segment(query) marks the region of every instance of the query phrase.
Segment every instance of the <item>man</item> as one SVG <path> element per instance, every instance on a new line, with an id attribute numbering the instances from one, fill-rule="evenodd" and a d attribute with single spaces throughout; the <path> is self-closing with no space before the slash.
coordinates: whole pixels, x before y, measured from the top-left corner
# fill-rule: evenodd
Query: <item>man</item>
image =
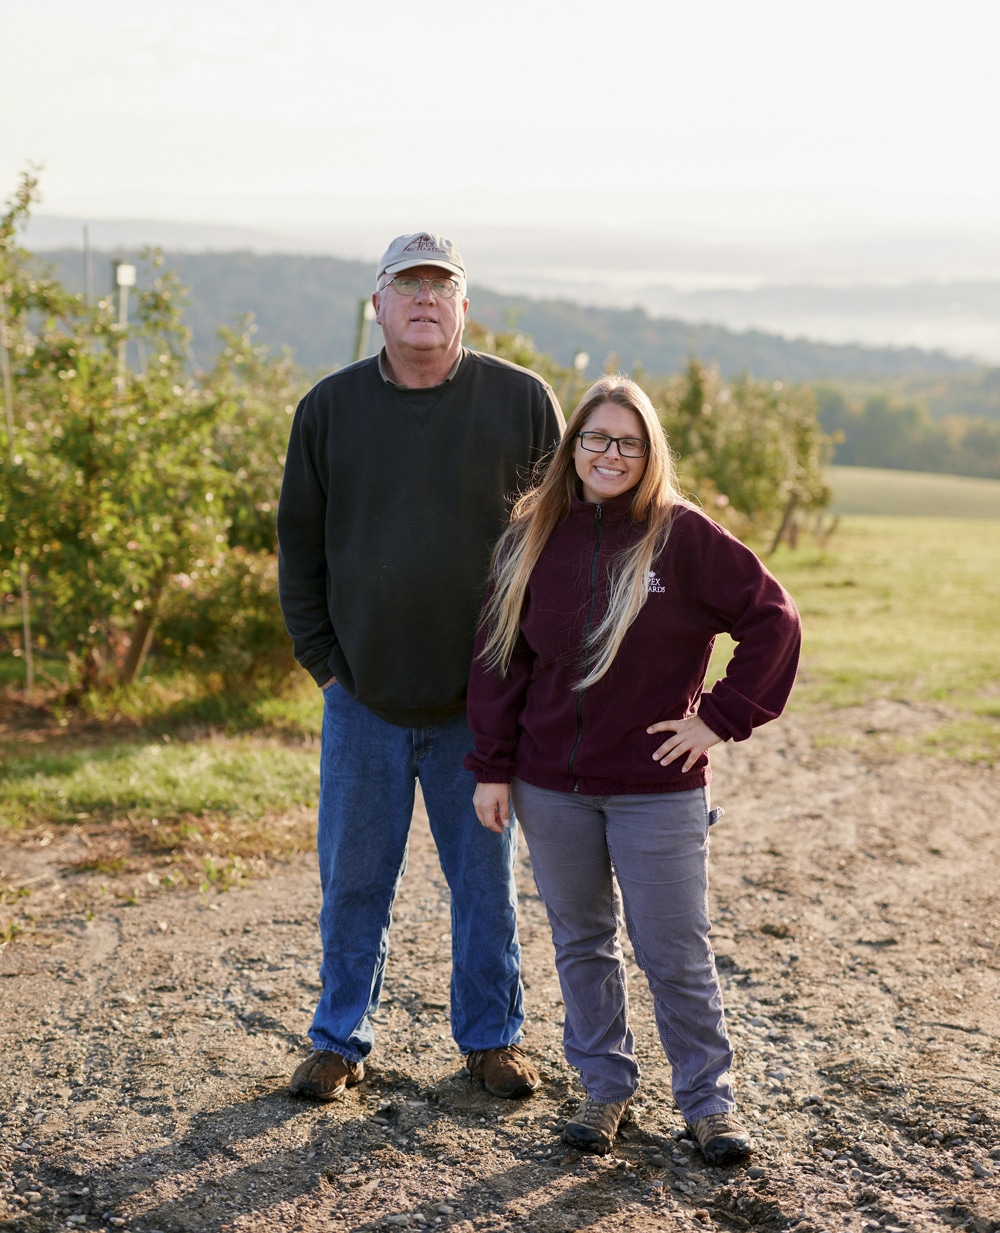
<path id="1" fill-rule="evenodd" d="M 523 1011 L 513 869 L 516 839 L 482 829 L 472 806 L 474 781 L 461 763 L 472 742 L 465 719 L 465 695 L 477 616 L 491 548 L 507 520 L 510 497 L 557 442 L 564 422 L 552 389 L 528 370 L 461 347 L 467 306 L 464 262 L 454 244 L 434 234 L 420 233 L 395 238 L 378 264 L 373 303 L 386 345 L 379 356 L 360 361 L 323 379 L 300 403 L 293 423 L 278 511 L 279 594 L 296 657 L 324 691 L 318 843 L 321 884 L 322 993 L 309 1034 L 315 1049 L 291 1076 L 291 1091 L 318 1100 L 334 1099 L 363 1078 L 384 975 L 392 905 L 405 865 L 416 780 L 420 781 L 432 832 L 452 897 L 451 1024 L 469 1072 L 497 1097 L 525 1097 L 538 1086 L 539 1076 L 521 1047 Z"/>

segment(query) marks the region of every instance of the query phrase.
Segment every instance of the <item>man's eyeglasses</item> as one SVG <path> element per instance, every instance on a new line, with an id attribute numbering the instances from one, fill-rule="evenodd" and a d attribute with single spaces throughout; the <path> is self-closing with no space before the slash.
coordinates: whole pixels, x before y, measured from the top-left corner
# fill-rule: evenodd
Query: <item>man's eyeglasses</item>
<path id="1" fill-rule="evenodd" d="M 432 294 L 438 298 L 448 299 L 453 298 L 459 289 L 459 285 L 455 280 L 446 278 L 421 279 L 416 277 L 403 275 L 391 277 L 386 285 L 393 284 L 398 293 L 407 297 L 417 296 L 424 284 L 428 285 Z"/>
<path id="2" fill-rule="evenodd" d="M 632 437 L 613 437 L 606 434 L 594 431 L 583 431 L 576 434 L 580 440 L 582 448 L 588 451 L 598 453 L 605 453 L 612 443 L 616 444 L 619 454 L 623 457 L 644 457 L 649 444 L 648 440 Z"/>

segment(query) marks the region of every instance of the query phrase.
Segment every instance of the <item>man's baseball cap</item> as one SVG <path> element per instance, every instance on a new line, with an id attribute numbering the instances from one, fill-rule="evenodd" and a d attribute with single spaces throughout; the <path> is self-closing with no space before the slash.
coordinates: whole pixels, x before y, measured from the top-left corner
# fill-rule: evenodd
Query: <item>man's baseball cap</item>
<path id="1" fill-rule="evenodd" d="M 393 240 L 378 263 L 376 283 L 385 275 L 393 275 L 402 271 L 424 265 L 436 266 L 465 279 L 465 266 L 456 244 L 442 237 L 431 233 L 419 232 L 414 234 L 399 236 Z"/>

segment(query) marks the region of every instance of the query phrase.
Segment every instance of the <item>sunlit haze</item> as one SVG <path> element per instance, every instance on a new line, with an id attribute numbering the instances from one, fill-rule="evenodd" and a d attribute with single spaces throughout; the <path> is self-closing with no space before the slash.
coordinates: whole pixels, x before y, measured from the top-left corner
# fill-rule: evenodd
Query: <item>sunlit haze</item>
<path id="1" fill-rule="evenodd" d="M 2 0 L 4 65 L 0 80 L 0 187 L 7 196 L 26 166 L 41 165 L 42 202 L 34 233 L 42 243 L 77 242 L 80 221 L 125 220 L 189 225 L 175 240 L 188 246 L 296 249 L 372 259 L 390 234 L 426 227 L 457 238 L 478 275 L 496 286 L 578 290 L 609 302 L 635 299 L 639 276 L 678 288 L 755 286 L 766 282 L 889 283 L 911 279 L 1000 278 L 1000 165 L 994 136 L 1000 109 L 1000 6 L 993 0 L 845 0 L 835 5 L 786 0 L 705 0 L 697 5 L 512 0 L 499 8 L 449 0 L 415 8 L 395 1 L 351 6 L 291 0 L 279 6 L 257 0 L 173 0 L 169 6 L 111 0 L 29 6 Z M 73 220 L 71 233 L 58 231 L 57 219 Z"/>

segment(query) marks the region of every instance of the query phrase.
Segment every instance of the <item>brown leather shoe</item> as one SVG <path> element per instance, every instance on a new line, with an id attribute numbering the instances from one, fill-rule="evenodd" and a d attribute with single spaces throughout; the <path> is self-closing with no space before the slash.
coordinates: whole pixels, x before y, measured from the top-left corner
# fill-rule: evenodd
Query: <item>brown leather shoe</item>
<path id="1" fill-rule="evenodd" d="M 742 1163 L 751 1156 L 753 1148 L 748 1129 L 731 1113 L 716 1113 L 704 1117 L 687 1126 L 690 1135 L 698 1144 L 704 1158 L 709 1164 L 722 1165 Z"/>
<path id="2" fill-rule="evenodd" d="M 600 1155 L 607 1155 L 613 1146 L 619 1127 L 633 1119 L 633 1101 L 631 1097 L 621 1102 L 599 1102 L 587 1096 L 574 1115 L 566 1124 L 561 1136 L 565 1143 L 579 1150 Z"/>
<path id="3" fill-rule="evenodd" d="M 294 1071 L 289 1084 L 289 1089 L 292 1094 L 323 1101 L 333 1100 L 343 1095 L 345 1088 L 359 1083 L 364 1077 L 364 1062 L 351 1063 L 338 1053 L 326 1050 L 315 1050 Z"/>
<path id="4" fill-rule="evenodd" d="M 526 1052 L 518 1045 L 513 1044 L 503 1047 L 470 1052 L 466 1058 L 466 1066 L 471 1076 L 481 1079 L 486 1090 L 496 1097 L 522 1099 L 528 1097 L 537 1089 L 541 1082 L 539 1074 L 529 1061 Z"/>

